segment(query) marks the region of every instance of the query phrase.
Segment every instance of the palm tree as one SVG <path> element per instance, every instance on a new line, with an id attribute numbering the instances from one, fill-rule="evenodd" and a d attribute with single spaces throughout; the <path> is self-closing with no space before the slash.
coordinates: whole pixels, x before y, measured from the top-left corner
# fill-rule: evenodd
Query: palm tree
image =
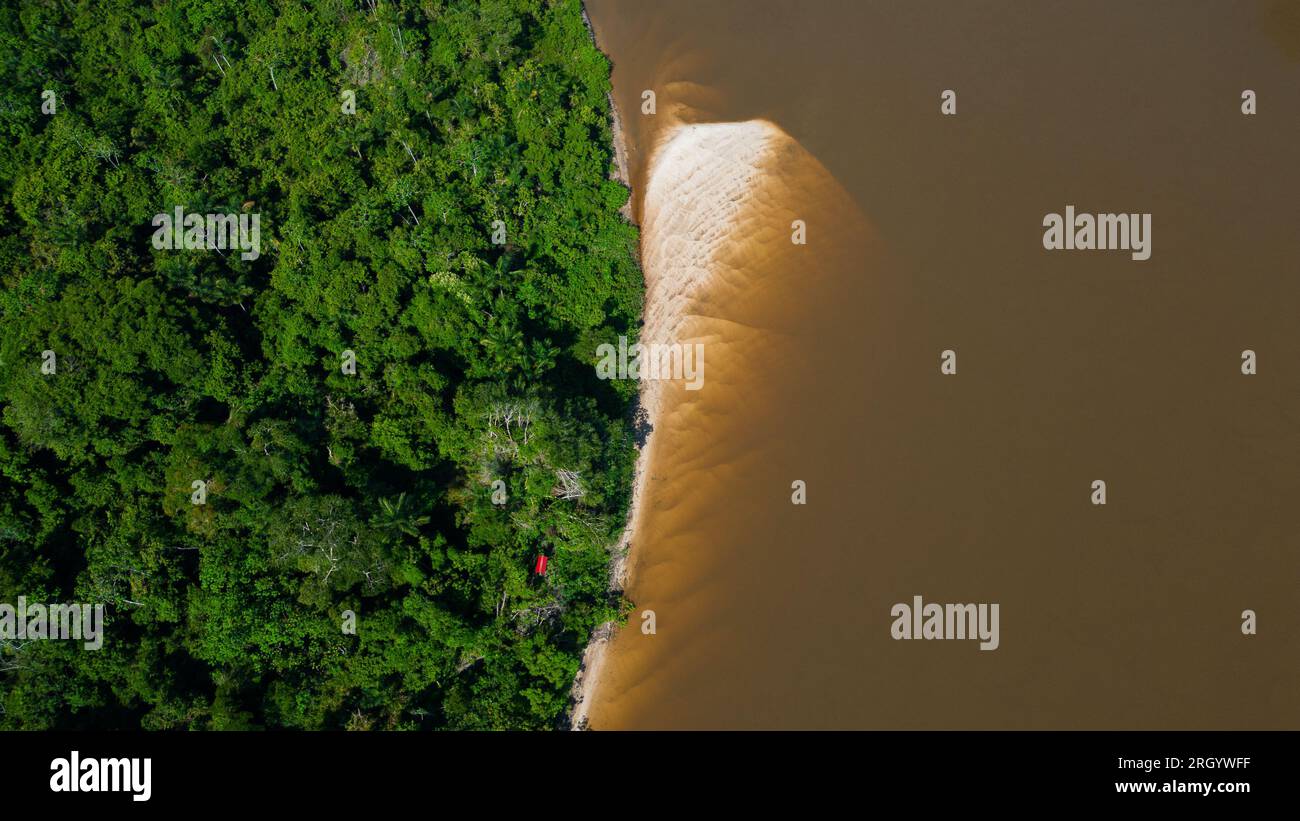
<path id="1" fill-rule="evenodd" d="M 401 492 L 395 499 L 383 498 L 378 501 L 382 512 L 378 524 L 380 528 L 397 531 L 412 536 L 418 536 L 420 527 L 428 524 L 430 520 L 429 516 L 418 515 L 405 508 L 406 492 Z"/>

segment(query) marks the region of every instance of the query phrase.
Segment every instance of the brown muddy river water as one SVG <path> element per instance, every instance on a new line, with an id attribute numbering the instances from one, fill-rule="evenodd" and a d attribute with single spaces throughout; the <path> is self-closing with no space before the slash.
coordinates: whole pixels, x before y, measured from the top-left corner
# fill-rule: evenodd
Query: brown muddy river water
<path id="1" fill-rule="evenodd" d="M 648 324 L 678 342 L 704 343 L 706 367 L 700 390 L 664 384 L 631 556 L 632 616 L 610 645 L 590 705 L 593 728 L 1300 728 L 1300 161 L 1300 22 L 1294 4 L 1266 2 L 771 2 L 767 0 L 588 0 L 598 42 L 614 63 L 615 99 L 622 113 L 649 286 Z M 894 617 L 918 595 L 924 603 L 997 604 L 996 649 L 975 640 L 924 640 L 921 615 Z M 1124 250 L 1094 250 L 1045 247 L 1046 215 L 1138 214 Z M 1257 114 L 1243 114 L 1243 90 L 1253 90 Z M 792 503 L 794 481 L 806 483 L 806 505 Z M 641 611 L 654 610 L 655 633 L 642 632 Z M 944 90 L 955 92 L 955 115 L 942 113 Z M 806 245 L 792 242 L 794 220 L 804 221 Z M 956 373 L 941 372 L 942 352 L 953 352 Z M 654 91 L 655 114 L 642 114 L 645 90 Z M 1256 374 L 1243 374 L 1245 350 L 1253 351 Z"/>

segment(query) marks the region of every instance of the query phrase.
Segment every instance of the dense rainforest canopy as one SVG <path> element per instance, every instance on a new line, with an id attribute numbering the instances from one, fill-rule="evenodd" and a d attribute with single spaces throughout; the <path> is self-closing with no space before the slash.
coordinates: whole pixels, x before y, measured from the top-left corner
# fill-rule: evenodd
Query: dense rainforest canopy
<path id="1" fill-rule="evenodd" d="M 642 297 L 634 228 L 617 214 L 629 193 L 610 176 L 609 65 L 591 41 L 577 0 L 330 0 L 249 4 L 240 0 L 23 0 L 0 7 L 0 277 L 0 602 L 104 602 L 107 616 L 102 650 L 71 641 L 5 640 L 0 648 L 0 728 L 543 728 L 560 726 L 582 650 L 594 626 L 618 616 L 623 602 L 607 590 L 610 553 L 625 520 L 634 464 L 633 383 L 596 379 L 596 346 L 636 332 Z M 259 215 L 261 253 L 155 248 L 153 219 L 180 206 L 186 213 Z"/>

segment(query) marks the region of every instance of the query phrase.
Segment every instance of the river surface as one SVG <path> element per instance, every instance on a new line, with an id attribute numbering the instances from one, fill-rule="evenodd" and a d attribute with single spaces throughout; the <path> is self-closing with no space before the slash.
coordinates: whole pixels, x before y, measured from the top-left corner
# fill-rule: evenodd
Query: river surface
<path id="1" fill-rule="evenodd" d="M 675 295 L 688 306 L 674 333 L 707 346 L 703 388 L 664 390 L 630 562 L 631 619 L 609 645 L 589 713 L 593 728 L 1300 728 L 1300 161 L 1300 20 L 1291 4 L 1264 2 L 772 2 L 768 0 L 588 0 L 598 43 L 614 63 L 613 83 L 628 145 L 635 214 L 648 230 L 642 255 L 674 253 L 671 243 L 692 231 L 714 232 L 708 286 Z M 674 212 L 674 170 L 651 160 L 683 124 L 770 125 L 768 159 L 741 180 L 749 192 L 722 224 Z M 1151 258 L 1140 262 L 1124 251 L 1045 251 L 1042 218 L 1069 205 L 1082 212 L 1151 213 Z M 893 640 L 891 608 L 916 596 L 933 603 L 998 603 L 999 648 L 981 652 L 978 641 Z M 1258 114 L 1242 115 L 1242 89 L 1256 91 Z M 1242 350 L 1256 351 L 1258 374 L 1242 375 Z M 807 244 L 791 243 L 791 220 L 805 220 Z M 940 114 L 943 90 L 956 92 L 956 115 Z M 943 350 L 956 352 L 956 374 L 939 372 Z M 1242 635 L 1243 610 L 1256 611 L 1256 635 Z M 1106 481 L 1106 505 L 1093 505 L 1093 480 Z M 655 91 L 656 113 L 642 114 L 642 91 Z M 792 504 L 793 482 L 806 482 L 806 505 Z M 654 611 L 655 633 L 640 630 L 644 610 Z"/>

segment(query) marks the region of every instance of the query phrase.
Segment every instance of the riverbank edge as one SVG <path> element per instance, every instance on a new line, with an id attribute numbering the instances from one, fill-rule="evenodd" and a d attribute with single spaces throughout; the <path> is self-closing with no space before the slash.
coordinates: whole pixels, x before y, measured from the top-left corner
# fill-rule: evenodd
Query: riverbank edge
<path id="1" fill-rule="evenodd" d="M 609 568 L 609 592 L 620 597 L 626 588 L 632 537 L 636 527 L 643 497 L 653 435 L 654 415 L 651 411 L 653 383 L 642 379 L 632 413 L 633 420 L 648 416 L 645 440 L 638 445 L 638 455 L 634 465 L 633 489 L 623 532 L 612 550 Z M 598 626 L 590 636 L 572 686 L 563 726 L 572 730 L 588 730 L 589 711 L 609 644 L 617 628 L 616 622 L 610 621 Z M 607 97 L 610 114 L 613 160 L 610 176 L 629 190 L 629 199 L 619 211 L 628 222 L 634 222 L 632 205 L 635 194 L 631 189 L 628 155 L 621 116 L 611 87 Z M 582 17 L 592 43 L 601 49 L 584 2 L 581 6 Z M 641 320 L 644 324 L 646 309 L 643 305 Z M 605 58 L 610 61 L 612 75 L 612 60 L 607 53 Z M 642 256 L 638 246 L 638 265 Z"/>

